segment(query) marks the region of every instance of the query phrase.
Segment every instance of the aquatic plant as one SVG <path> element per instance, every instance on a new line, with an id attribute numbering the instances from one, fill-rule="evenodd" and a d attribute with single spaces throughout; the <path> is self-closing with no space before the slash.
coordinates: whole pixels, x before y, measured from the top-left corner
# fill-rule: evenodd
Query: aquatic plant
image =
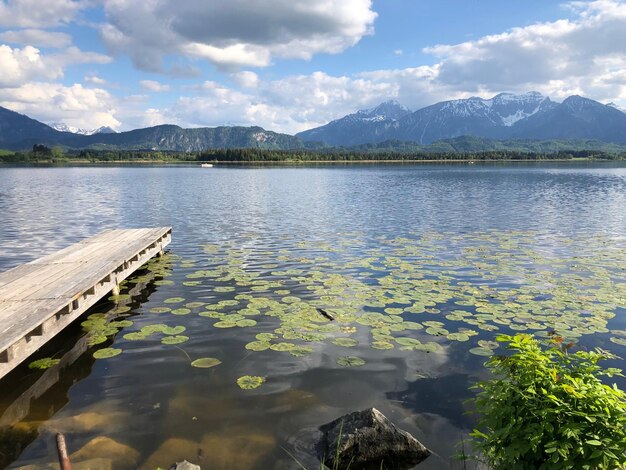
<path id="1" fill-rule="evenodd" d="M 105 359 L 113 357 L 118 355 L 122 353 L 122 349 L 112 348 L 104 348 L 99 350 L 98 350 L 93 353 L 93 357 L 96 359 Z"/>
<path id="2" fill-rule="evenodd" d="M 203 368 L 209 368 L 214 367 L 222 363 L 222 361 L 216 358 L 207 357 L 205 358 L 200 358 L 195 360 L 191 362 L 192 367 Z"/>
<path id="3" fill-rule="evenodd" d="M 237 383 L 240 388 L 246 390 L 255 389 L 261 386 L 265 381 L 265 377 L 255 376 L 251 376 L 247 375 L 241 377 L 237 379 Z"/>
<path id="4" fill-rule="evenodd" d="M 56 365 L 60 363 L 60 359 L 55 359 L 47 357 L 48 358 L 43 358 L 32 362 L 27 366 L 31 369 L 47 369 Z"/>
<path id="5" fill-rule="evenodd" d="M 555 469 L 607 469 L 622 468 L 626 463 L 626 394 L 615 386 L 606 385 L 601 379 L 621 374 L 620 370 L 613 368 L 604 369 L 597 364 L 602 360 L 617 358 L 612 354 L 603 350 L 570 352 L 571 343 L 565 344 L 563 338 L 553 334 L 545 346 L 529 334 L 518 334 L 514 336 L 501 335 L 496 339 L 505 345 L 510 355 L 494 356 L 485 363 L 494 378 L 477 384 L 478 394 L 474 401 L 475 410 L 479 415 L 478 426 L 473 432 L 474 445 L 490 468 L 507 470 L 536 468 Z"/>
<path id="6" fill-rule="evenodd" d="M 337 359 L 337 363 L 341 366 L 348 367 L 355 367 L 362 366 L 367 362 L 361 358 L 353 356 L 342 356 Z"/>

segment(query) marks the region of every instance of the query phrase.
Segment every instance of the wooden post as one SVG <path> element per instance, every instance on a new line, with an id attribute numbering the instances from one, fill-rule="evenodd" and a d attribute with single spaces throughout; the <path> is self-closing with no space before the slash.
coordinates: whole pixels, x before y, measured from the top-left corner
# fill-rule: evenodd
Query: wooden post
<path id="1" fill-rule="evenodd" d="M 67 453 L 67 449 L 64 435 L 61 432 L 56 435 L 57 448 L 60 466 L 61 470 L 71 470 L 71 464 Z"/>
<path id="2" fill-rule="evenodd" d="M 113 296 L 119 296 L 120 294 L 120 287 L 117 283 L 112 289 L 112 291 L 111 291 Z"/>

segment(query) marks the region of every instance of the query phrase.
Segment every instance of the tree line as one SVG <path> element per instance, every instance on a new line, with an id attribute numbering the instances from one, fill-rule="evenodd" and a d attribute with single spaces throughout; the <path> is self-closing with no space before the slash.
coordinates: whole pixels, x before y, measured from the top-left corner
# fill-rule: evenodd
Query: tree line
<path id="1" fill-rule="evenodd" d="M 532 152 L 516 150 L 496 150 L 472 152 L 444 151 L 446 152 L 410 151 L 400 152 L 391 150 L 367 151 L 356 151 L 344 149 L 323 149 L 273 150 L 253 148 L 212 149 L 201 152 L 185 152 L 154 150 L 106 150 L 92 149 L 76 151 L 65 151 L 57 147 L 49 148 L 43 145 L 35 145 L 31 151 L 25 152 L 0 151 L 0 162 L 9 163 L 28 163 L 47 162 L 51 163 L 76 162 L 96 163 L 119 162 L 183 162 L 225 162 L 343 162 L 373 161 L 539 161 L 585 159 L 608 160 L 626 160 L 626 152 L 616 153 L 588 150 L 564 150 L 553 152 Z"/>

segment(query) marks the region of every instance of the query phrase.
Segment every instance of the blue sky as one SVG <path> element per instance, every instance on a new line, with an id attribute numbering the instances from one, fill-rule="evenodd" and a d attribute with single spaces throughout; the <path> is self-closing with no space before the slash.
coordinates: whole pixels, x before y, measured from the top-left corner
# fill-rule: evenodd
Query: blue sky
<path id="1" fill-rule="evenodd" d="M 604 0 L 565 2 L 542 0 L 509 1 L 493 0 L 228 0 L 48 0 L 0 0 L 0 104 L 46 122 L 63 122 L 76 127 L 93 128 L 105 125 L 121 130 L 173 122 L 182 126 L 257 125 L 273 130 L 292 133 L 319 125 L 354 111 L 393 98 L 414 110 L 441 100 L 478 96 L 488 97 L 503 91 L 520 92 L 537 90 L 557 101 L 573 93 L 626 106 L 626 1 Z"/>

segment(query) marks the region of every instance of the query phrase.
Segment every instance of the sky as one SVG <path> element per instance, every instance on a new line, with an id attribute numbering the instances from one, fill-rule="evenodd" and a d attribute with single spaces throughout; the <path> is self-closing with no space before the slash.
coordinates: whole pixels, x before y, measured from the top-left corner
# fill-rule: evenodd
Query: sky
<path id="1" fill-rule="evenodd" d="M 168 123 L 188 127 L 210 127 L 222 125 L 257 125 L 276 132 L 297 133 L 393 98 L 413 110 L 441 101 L 476 96 L 488 98 L 501 92 L 523 93 L 536 90 L 558 102 L 573 93 L 626 108 L 626 0 L 569 1 L 529 0 L 205 0 L 0 0 L 0 105 L 47 123 L 60 122 L 87 130 L 107 125 L 119 131 Z"/>

